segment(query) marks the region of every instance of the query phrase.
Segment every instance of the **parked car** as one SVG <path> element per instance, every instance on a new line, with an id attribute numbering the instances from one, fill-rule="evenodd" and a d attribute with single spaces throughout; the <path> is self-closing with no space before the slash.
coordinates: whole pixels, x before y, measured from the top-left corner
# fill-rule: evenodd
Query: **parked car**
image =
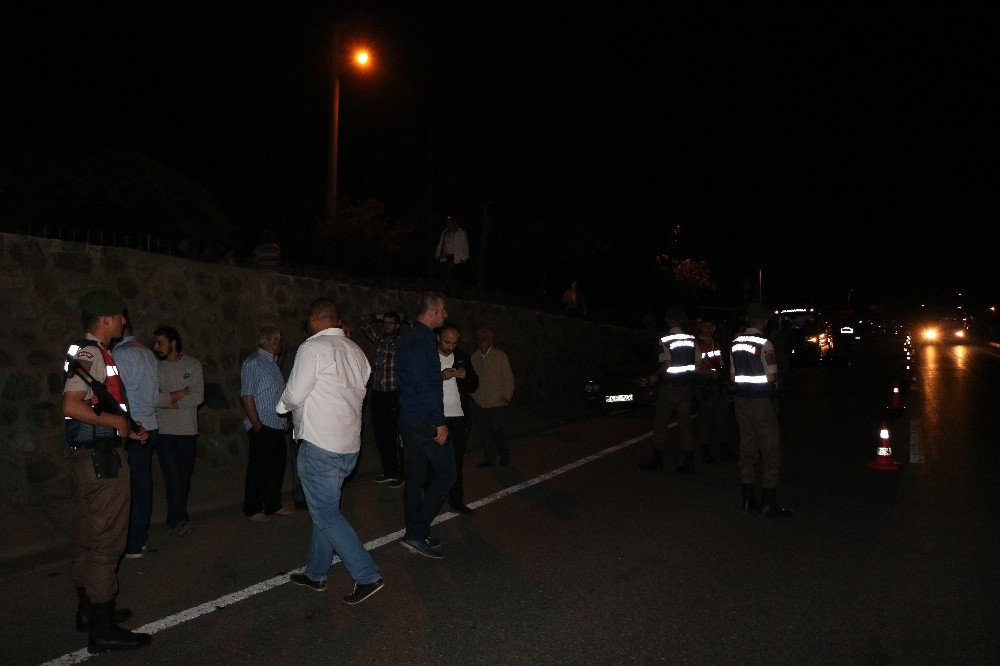
<path id="1" fill-rule="evenodd" d="M 649 382 L 649 377 L 656 370 L 658 363 L 659 346 L 657 341 L 653 341 L 649 344 L 630 345 L 617 348 L 585 384 L 584 393 L 587 402 L 595 408 L 603 410 L 650 405 L 655 403 L 656 387 Z"/>

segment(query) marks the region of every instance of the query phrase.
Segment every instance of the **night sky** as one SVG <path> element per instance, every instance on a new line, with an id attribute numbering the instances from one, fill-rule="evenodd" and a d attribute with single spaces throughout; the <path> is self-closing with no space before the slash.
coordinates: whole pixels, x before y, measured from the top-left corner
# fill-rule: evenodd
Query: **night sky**
<path id="1" fill-rule="evenodd" d="M 247 232 L 321 211 L 325 201 L 330 119 L 330 50 L 334 24 L 371 45 L 378 63 L 375 72 L 342 77 L 340 191 L 342 198 L 380 197 L 394 214 L 420 217 L 429 205 L 435 230 L 445 212 L 453 212 L 474 232 L 487 201 L 504 215 L 596 232 L 617 257 L 603 268 L 599 259 L 581 270 L 591 283 L 609 283 L 621 261 L 647 261 L 660 252 L 706 259 L 721 284 L 764 271 L 765 291 L 777 297 L 808 293 L 843 307 L 849 290 L 875 300 L 903 294 L 959 290 L 996 298 L 997 129 L 997 56 L 986 3 L 650 3 L 478 3 L 446 2 L 205 2 L 183 7 L 65 3 L 8 10 L 4 21 L 5 159 L 41 150 L 85 153 L 119 146 L 139 150 L 214 193 L 232 221 Z M 680 243 L 672 244 L 669 229 L 682 229 Z"/>

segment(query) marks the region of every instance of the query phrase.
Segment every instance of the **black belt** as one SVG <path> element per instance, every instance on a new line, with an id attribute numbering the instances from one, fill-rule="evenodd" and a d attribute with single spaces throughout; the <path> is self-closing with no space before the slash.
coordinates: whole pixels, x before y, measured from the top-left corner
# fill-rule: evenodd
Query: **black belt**
<path id="1" fill-rule="evenodd" d="M 119 438 L 99 438 L 89 442 L 75 443 L 69 443 L 70 448 L 75 450 L 84 449 L 94 449 L 100 446 L 107 446 L 111 448 L 119 448 L 123 446 L 123 440 Z"/>

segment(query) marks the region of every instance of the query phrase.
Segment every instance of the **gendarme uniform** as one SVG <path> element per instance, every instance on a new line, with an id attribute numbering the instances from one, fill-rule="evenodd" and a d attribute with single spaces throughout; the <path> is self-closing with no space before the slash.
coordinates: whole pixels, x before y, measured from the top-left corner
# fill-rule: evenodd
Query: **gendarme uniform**
<path id="1" fill-rule="evenodd" d="M 684 453 L 684 463 L 677 470 L 684 472 L 693 471 L 693 458 L 694 436 L 691 418 L 692 397 L 693 393 L 691 381 L 694 374 L 697 348 L 694 336 L 685 332 L 679 325 L 686 316 L 677 307 L 667 311 L 667 319 L 675 324 L 661 340 L 662 351 L 659 357 L 661 371 L 658 380 L 659 385 L 654 418 L 653 461 L 644 465 L 643 469 L 657 470 L 662 468 L 662 458 L 672 417 L 675 413 Z"/>
<path id="2" fill-rule="evenodd" d="M 65 431 L 74 481 L 75 503 L 72 519 L 72 535 L 70 575 L 78 593 L 77 631 L 90 631 L 89 648 L 92 652 L 139 648 L 150 642 L 147 634 L 134 634 L 116 625 L 130 617 L 130 611 L 115 608 L 115 599 L 118 593 L 117 567 L 125 546 L 128 527 L 130 500 L 130 478 L 127 455 L 122 445 L 125 433 L 118 433 L 114 427 L 90 424 L 65 416 Z M 99 399 L 82 375 L 83 371 L 104 386 L 118 407 L 127 412 L 125 391 L 111 352 L 93 335 L 89 333 L 68 348 L 63 393 L 80 392 L 95 412 L 100 414 Z M 116 294 L 99 291 L 88 293 L 79 302 L 84 313 L 101 316 L 121 315 L 126 305 Z"/>
<path id="3" fill-rule="evenodd" d="M 770 381 L 768 375 L 777 378 L 777 363 L 773 345 L 758 328 L 748 327 L 745 332 L 734 339 L 731 350 L 730 376 L 735 385 L 734 412 L 740 432 L 739 469 L 745 511 L 753 511 L 758 507 L 753 493 L 756 476 L 755 466 L 759 452 L 761 467 L 761 511 L 766 515 L 786 515 L 786 511 L 776 505 L 775 500 L 780 464 L 779 425 L 775 403 L 776 381 Z M 748 317 L 767 320 L 770 312 L 762 303 L 752 303 L 747 309 Z"/>

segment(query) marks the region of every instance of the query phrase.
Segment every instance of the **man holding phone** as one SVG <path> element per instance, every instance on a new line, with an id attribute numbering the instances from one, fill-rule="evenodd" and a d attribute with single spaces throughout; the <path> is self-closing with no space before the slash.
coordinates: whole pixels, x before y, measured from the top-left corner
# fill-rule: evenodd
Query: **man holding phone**
<path id="1" fill-rule="evenodd" d="M 453 446 L 456 468 L 456 480 L 448 496 L 448 502 L 451 509 L 460 514 L 474 513 L 474 510 L 464 504 L 463 475 L 462 471 L 468 431 L 463 403 L 467 395 L 478 389 L 479 379 L 468 355 L 457 347 L 461 337 L 458 327 L 453 324 L 446 324 L 438 330 L 438 348 L 443 386 L 444 415 Z"/>

